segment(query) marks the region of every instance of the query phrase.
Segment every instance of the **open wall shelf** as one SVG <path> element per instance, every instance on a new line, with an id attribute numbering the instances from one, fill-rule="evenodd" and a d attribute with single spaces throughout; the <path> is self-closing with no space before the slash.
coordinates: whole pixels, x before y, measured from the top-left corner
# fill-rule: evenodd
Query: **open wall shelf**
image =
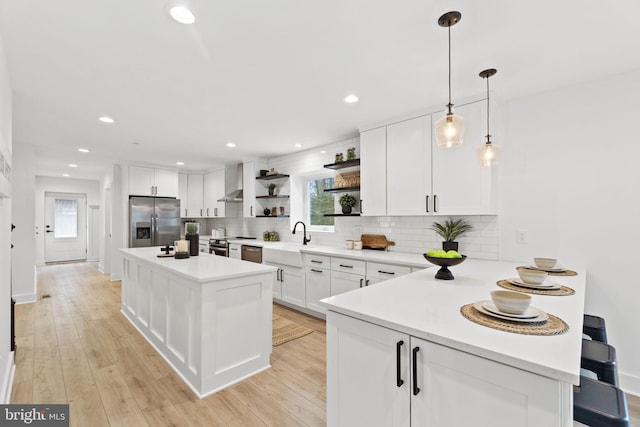
<path id="1" fill-rule="evenodd" d="M 290 176 L 287 174 L 273 174 L 275 175 L 260 176 L 256 177 L 256 180 L 271 180 L 276 179 L 287 178 Z"/>
<path id="2" fill-rule="evenodd" d="M 290 216 L 287 214 L 283 215 L 256 215 L 256 218 L 287 218 Z"/>
<path id="3" fill-rule="evenodd" d="M 334 214 L 324 214 L 325 217 L 329 217 L 346 216 L 360 216 L 360 213 L 342 214 L 344 213 L 336 213 Z"/>
<path id="4" fill-rule="evenodd" d="M 291 196 L 287 195 L 266 195 L 262 196 L 256 196 L 256 199 L 267 199 L 278 198 L 287 199 Z"/>
<path id="5" fill-rule="evenodd" d="M 359 166 L 360 164 L 360 159 L 352 159 L 354 160 L 349 160 L 341 162 L 329 164 L 326 164 L 322 167 L 335 170 L 345 168 Z"/>
<path id="6" fill-rule="evenodd" d="M 324 192 L 331 192 L 335 193 L 339 192 L 356 191 L 360 191 L 360 186 L 355 186 L 353 187 L 333 188 L 328 189 L 324 189 Z"/>

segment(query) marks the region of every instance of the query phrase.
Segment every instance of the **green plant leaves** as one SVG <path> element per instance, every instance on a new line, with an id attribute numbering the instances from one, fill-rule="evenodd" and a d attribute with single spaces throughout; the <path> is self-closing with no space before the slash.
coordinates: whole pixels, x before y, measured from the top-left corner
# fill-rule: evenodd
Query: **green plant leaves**
<path id="1" fill-rule="evenodd" d="M 443 238 L 444 241 L 451 242 L 455 241 L 457 238 L 466 232 L 472 230 L 473 226 L 469 222 L 462 218 L 455 220 L 449 218 L 442 224 L 436 222 L 432 224 L 431 229 L 435 231 L 439 235 Z"/>

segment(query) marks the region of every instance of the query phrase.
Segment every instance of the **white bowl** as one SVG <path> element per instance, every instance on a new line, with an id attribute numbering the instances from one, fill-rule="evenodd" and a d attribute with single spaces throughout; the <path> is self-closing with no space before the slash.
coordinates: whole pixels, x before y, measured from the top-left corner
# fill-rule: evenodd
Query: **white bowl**
<path id="1" fill-rule="evenodd" d="M 495 290 L 491 292 L 491 297 L 494 304 L 501 312 L 512 314 L 521 314 L 525 312 L 531 303 L 531 296 L 523 293 L 506 290 Z"/>
<path id="2" fill-rule="evenodd" d="M 557 260 L 553 258 L 549 258 L 537 257 L 538 258 L 533 258 L 535 264 L 538 268 L 547 269 L 553 269 L 557 262 Z"/>
<path id="3" fill-rule="evenodd" d="M 517 269 L 520 279 L 524 282 L 528 284 L 540 285 L 547 279 L 548 273 L 544 271 L 540 271 L 521 268 L 522 269 Z"/>

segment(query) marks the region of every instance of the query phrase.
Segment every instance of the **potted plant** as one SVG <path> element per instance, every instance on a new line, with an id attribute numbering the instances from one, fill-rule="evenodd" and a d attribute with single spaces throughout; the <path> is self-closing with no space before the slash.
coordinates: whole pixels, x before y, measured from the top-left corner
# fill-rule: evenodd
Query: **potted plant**
<path id="1" fill-rule="evenodd" d="M 472 225 L 466 220 L 462 218 L 455 220 L 449 218 L 442 224 L 435 221 L 430 228 L 443 238 L 442 249 L 446 251 L 451 250 L 458 251 L 458 242 L 455 240 L 464 233 L 473 229 Z"/>
<path id="2" fill-rule="evenodd" d="M 276 188 L 276 184 L 272 183 L 269 183 L 268 186 L 268 193 L 270 196 L 274 195 L 275 190 Z"/>
<path id="3" fill-rule="evenodd" d="M 185 228 L 185 240 L 189 240 L 189 252 L 190 256 L 198 256 L 199 248 L 199 224 L 194 222 L 187 222 Z"/>
<path id="4" fill-rule="evenodd" d="M 355 152 L 356 148 L 354 147 L 352 147 L 347 149 L 347 160 L 354 160 L 355 158 Z"/>
<path id="5" fill-rule="evenodd" d="M 342 213 L 345 214 L 349 214 L 352 212 L 352 208 L 356 205 L 357 201 L 357 199 L 352 195 L 348 193 L 342 195 L 339 199 L 339 203 L 342 207 Z"/>

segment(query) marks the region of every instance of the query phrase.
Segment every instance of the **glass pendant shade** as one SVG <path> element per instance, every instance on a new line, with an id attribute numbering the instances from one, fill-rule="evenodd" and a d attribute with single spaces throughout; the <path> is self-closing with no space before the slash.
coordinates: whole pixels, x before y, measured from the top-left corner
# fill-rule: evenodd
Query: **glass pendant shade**
<path id="1" fill-rule="evenodd" d="M 501 154 L 501 147 L 494 143 L 488 142 L 479 147 L 477 151 L 479 161 L 481 166 L 486 167 L 490 167 L 499 165 L 500 158 Z"/>
<path id="2" fill-rule="evenodd" d="M 452 148 L 461 145 L 463 142 L 465 130 L 464 117 L 451 113 L 449 113 L 435 122 L 435 136 L 437 144 L 439 148 Z"/>

